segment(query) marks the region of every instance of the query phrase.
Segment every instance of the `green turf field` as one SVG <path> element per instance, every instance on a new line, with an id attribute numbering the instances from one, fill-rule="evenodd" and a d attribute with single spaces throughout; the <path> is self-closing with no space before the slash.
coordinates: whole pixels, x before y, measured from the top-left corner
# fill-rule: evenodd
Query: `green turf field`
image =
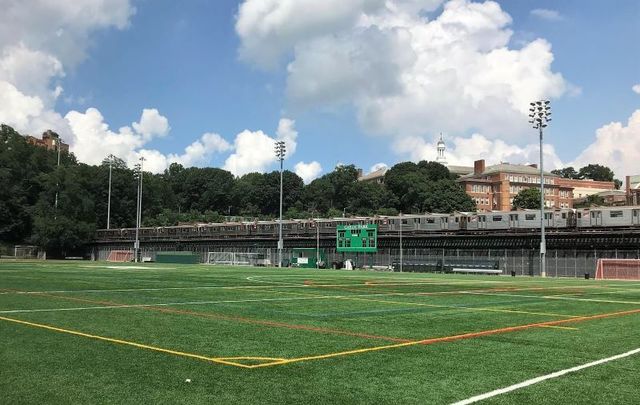
<path id="1" fill-rule="evenodd" d="M 640 283 L 586 280 L 436 275 L 346 271 L 257 268 L 229 268 L 200 265 L 147 264 L 134 266 L 89 262 L 0 262 L 0 403 L 8 403 L 352 403 L 452 403 L 541 376 L 629 352 L 640 347 Z M 488 398 L 485 403 L 636 403 L 640 397 L 640 352 Z"/>

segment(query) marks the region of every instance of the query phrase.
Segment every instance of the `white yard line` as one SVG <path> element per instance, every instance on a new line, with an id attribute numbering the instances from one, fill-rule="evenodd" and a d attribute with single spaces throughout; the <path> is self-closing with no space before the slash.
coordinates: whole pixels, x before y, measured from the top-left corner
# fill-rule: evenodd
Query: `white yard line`
<path id="1" fill-rule="evenodd" d="M 595 361 L 578 366 L 562 370 L 556 372 L 531 379 L 503 388 L 492 391 L 479 395 L 454 403 L 453 405 L 465 405 L 488 399 L 496 396 L 523 388 L 551 379 L 559 377 L 574 372 L 627 357 L 640 353 L 640 348 L 638 348 L 621 354 Z"/>

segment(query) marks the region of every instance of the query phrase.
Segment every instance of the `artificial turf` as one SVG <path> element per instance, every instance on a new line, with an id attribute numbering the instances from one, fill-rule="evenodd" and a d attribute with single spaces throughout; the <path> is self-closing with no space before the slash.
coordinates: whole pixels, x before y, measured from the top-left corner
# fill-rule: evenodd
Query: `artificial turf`
<path id="1" fill-rule="evenodd" d="M 134 266 L 91 262 L 0 262 L 0 403 L 450 403 L 540 376 L 640 348 L 640 283 L 568 279 L 553 279 L 293 269 L 216 267 L 204 265 L 147 264 Z M 486 403 L 635 403 L 640 396 L 640 354 L 601 365 L 490 398 Z"/>

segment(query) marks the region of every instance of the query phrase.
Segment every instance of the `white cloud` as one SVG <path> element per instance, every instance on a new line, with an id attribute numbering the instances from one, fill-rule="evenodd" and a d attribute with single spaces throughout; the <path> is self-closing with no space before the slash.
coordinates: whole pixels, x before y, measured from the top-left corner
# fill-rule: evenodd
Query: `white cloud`
<path id="1" fill-rule="evenodd" d="M 306 185 L 319 176 L 322 171 L 322 168 L 319 162 L 315 161 L 309 162 L 311 163 L 306 163 L 301 161 L 294 166 L 294 170 L 296 174 L 302 178 Z"/>
<path id="2" fill-rule="evenodd" d="M 297 143 L 297 132 L 294 127 L 295 121 L 283 117 L 279 122 L 277 132 L 277 138 L 273 138 L 261 131 L 254 131 L 244 130 L 236 136 L 234 143 L 234 153 L 229 156 L 226 160 L 223 168 L 238 176 L 253 172 L 264 172 L 266 168 L 276 161 L 274 151 L 275 139 L 284 141 L 286 146 L 287 151 L 286 158 L 290 157 L 295 152 Z"/>
<path id="3" fill-rule="evenodd" d="M 139 123 L 133 123 L 132 125 L 135 130 L 146 138 L 151 138 L 154 136 L 164 136 L 168 133 L 170 129 L 167 118 L 160 115 L 157 109 L 148 109 L 144 108 Z"/>
<path id="4" fill-rule="evenodd" d="M 640 84 L 635 84 L 637 85 L 632 86 L 632 91 L 633 91 L 638 94 L 640 94 Z"/>
<path id="5" fill-rule="evenodd" d="M 388 165 L 385 163 L 380 162 L 375 164 L 369 169 L 369 173 L 370 173 L 386 168 L 388 168 Z"/>
<path id="6" fill-rule="evenodd" d="M 622 179 L 627 175 L 633 175 L 640 174 L 640 161 L 638 158 L 640 155 L 640 108 L 632 113 L 625 127 L 622 122 L 612 122 L 599 128 L 596 132 L 596 140 L 579 155 L 572 164 L 575 168 L 592 163 L 597 163 L 610 167 L 614 172 L 617 178 Z"/>
<path id="7" fill-rule="evenodd" d="M 451 141 L 447 140 L 447 148 L 445 154 L 448 164 L 455 165 L 472 166 L 475 160 L 484 159 L 488 165 L 503 162 L 518 164 L 530 164 L 539 162 L 539 144 L 529 144 L 524 147 L 506 143 L 502 140 L 492 140 L 480 134 L 473 134 L 470 138 L 454 137 Z M 435 161 L 436 157 L 436 141 L 430 142 L 420 137 L 405 137 L 397 140 L 393 147 L 397 153 L 407 156 L 414 161 L 426 160 Z M 545 144 L 543 149 L 545 170 L 550 170 L 563 167 L 563 162 L 558 156 L 553 145 Z"/>
<path id="8" fill-rule="evenodd" d="M 531 10 L 530 14 L 538 18 L 549 21 L 562 21 L 563 19 L 562 15 L 557 11 L 556 10 L 537 8 L 539 9 L 535 9 Z"/>
<path id="9" fill-rule="evenodd" d="M 126 27 L 130 17 L 135 11 L 128 0 L 102 0 L 61 2 L 50 0 L 4 0 L 1 7 L 0 20 L 0 85 L 3 99 L 0 108 L 0 121 L 9 124 L 21 133 L 37 135 L 48 129 L 52 129 L 59 133 L 65 141 L 74 144 L 75 135 L 67 121 L 53 107 L 64 90 L 59 82 L 65 75 L 65 67 L 73 67 L 85 58 L 86 50 L 90 43 L 90 36 L 94 31 L 113 27 L 121 30 Z"/>
<path id="10" fill-rule="evenodd" d="M 145 170 L 157 173 L 163 171 L 172 163 L 178 163 L 184 166 L 195 166 L 207 164 L 214 154 L 231 150 L 231 145 L 219 135 L 214 133 L 205 133 L 198 140 L 187 146 L 182 154 L 164 154 L 156 150 L 144 147 L 155 138 L 165 136 L 169 130 L 168 120 L 155 109 L 144 109 L 139 121 L 120 128 L 116 131 L 111 130 L 98 109 L 90 108 L 83 113 L 75 111 L 69 112 L 65 117 L 75 138 L 75 142 L 71 146 L 71 150 L 81 161 L 91 164 L 99 164 L 107 155 L 112 154 L 121 158 L 131 167 L 136 164 L 141 156 L 145 157 Z"/>
<path id="11" fill-rule="evenodd" d="M 494 1 L 479 3 L 464 0 L 453 0 L 446 3 L 441 14 L 429 21 L 419 9 L 432 11 L 441 3 L 437 1 L 339 1 L 247 0 L 241 5 L 236 29 L 241 39 L 240 51 L 244 59 L 259 66 L 272 65 L 274 59 L 289 57 L 286 93 L 291 106 L 298 108 L 343 104 L 353 104 L 361 125 L 367 132 L 403 136 L 422 136 L 442 130 L 457 133 L 475 130 L 491 136 L 516 139 L 526 132 L 526 113 L 529 100 L 559 97 L 572 87 L 560 75 L 551 70 L 553 55 L 550 44 L 543 39 L 537 39 L 517 49 L 509 48 L 511 17 Z"/>
<path id="12" fill-rule="evenodd" d="M 42 51 L 54 56 L 66 65 L 74 65 L 84 59 L 86 50 L 90 43 L 90 36 L 94 31 L 110 28 L 123 29 L 127 27 L 130 18 L 136 10 L 128 0 L 57 1 L 53 0 L 3 0 L 0 16 L 0 49 L 21 44 L 30 49 L 37 51 Z"/>

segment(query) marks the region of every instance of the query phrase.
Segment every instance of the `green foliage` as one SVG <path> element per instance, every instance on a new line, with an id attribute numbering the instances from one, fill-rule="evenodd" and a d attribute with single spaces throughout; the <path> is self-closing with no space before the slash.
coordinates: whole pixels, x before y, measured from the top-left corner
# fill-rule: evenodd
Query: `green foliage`
<path id="1" fill-rule="evenodd" d="M 513 209 L 540 209 L 540 198 L 541 196 L 539 188 L 529 188 L 521 191 L 514 197 L 513 204 Z"/>
<path id="2" fill-rule="evenodd" d="M 589 195 L 585 197 L 583 201 L 574 204 L 574 208 L 585 208 L 593 206 L 602 206 L 606 205 L 605 199 L 601 196 L 599 196 L 595 194 L 591 195 Z"/>
<path id="3" fill-rule="evenodd" d="M 410 162 L 405 162 L 395 165 L 386 173 L 385 178 L 386 185 L 396 198 L 395 207 L 399 210 L 406 213 L 412 213 L 429 211 L 447 213 L 455 211 L 475 211 L 475 203 L 453 179 L 448 169 L 444 166 L 436 162 L 421 161 L 417 164 Z"/>
<path id="4" fill-rule="evenodd" d="M 597 181 L 614 181 L 614 172 L 608 167 L 597 164 L 590 164 L 585 166 L 580 169 L 578 174 L 580 179 L 591 179 Z"/>
<path id="5" fill-rule="evenodd" d="M 579 173 L 572 167 L 571 166 L 565 168 L 553 170 L 550 172 L 564 178 L 573 179 L 579 179 L 580 177 Z"/>

